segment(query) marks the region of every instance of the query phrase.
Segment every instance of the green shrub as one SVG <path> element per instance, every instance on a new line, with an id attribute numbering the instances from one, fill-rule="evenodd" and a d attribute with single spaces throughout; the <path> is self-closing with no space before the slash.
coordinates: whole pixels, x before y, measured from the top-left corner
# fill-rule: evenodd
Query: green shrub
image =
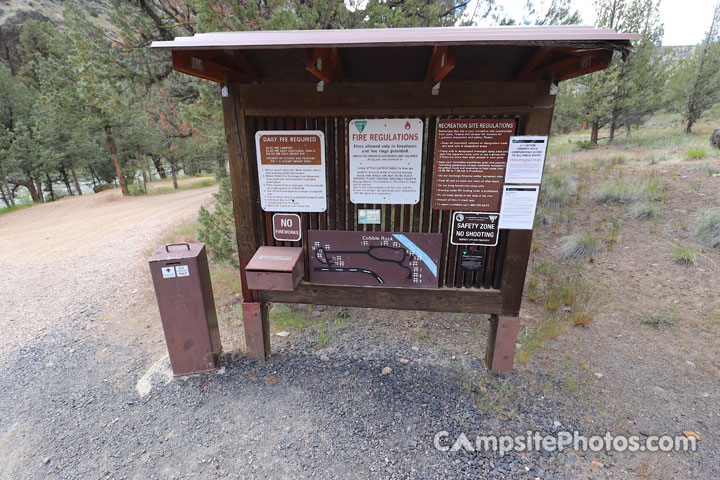
<path id="1" fill-rule="evenodd" d="M 685 155 L 686 159 L 691 160 L 700 160 L 706 157 L 707 156 L 707 152 L 705 149 L 701 148 L 696 148 L 685 151 Z"/>
<path id="2" fill-rule="evenodd" d="M 607 181 L 599 184 L 593 191 L 593 196 L 596 201 L 607 204 L 616 203 L 628 203 L 637 199 L 642 188 L 637 185 L 631 184 L 624 182 L 617 182 Z"/>
<path id="3" fill-rule="evenodd" d="M 588 257 L 597 250 L 597 241 L 595 237 L 588 233 L 577 233 L 564 237 L 562 240 L 558 252 L 560 257 L 567 260 L 577 260 L 584 259 Z"/>
<path id="4" fill-rule="evenodd" d="M 720 208 L 714 208 L 700 213 L 696 233 L 704 245 L 713 248 L 720 248 Z"/>
<path id="5" fill-rule="evenodd" d="M 663 326 L 667 326 L 674 325 L 675 319 L 673 316 L 667 317 L 657 314 L 652 314 L 641 319 L 641 322 L 647 325 L 650 325 L 657 328 Z"/>
<path id="6" fill-rule="evenodd" d="M 660 207 L 653 203 L 648 201 L 644 201 L 637 204 L 632 208 L 631 213 L 633 217 L 639 220 L 644 220 L 657 218 L 660 214 L 661 210 Z"/>
<path id="7" fill-rule="evenodd" d="M 215 261 L 229 263 L 235 266 L 239 266 L 237 259 L 232 256 L 237 250 L 230 179 L 226 177 L 221 180 L 219 190 L 214 195 L 216 202 L 213 210 L 211 211 L 204 207 L 200 208 L 198 219 L 200 226 L 198 230 L 198 240 L 206 244 Z"/>
<path id="8" fill-rule="evenodd" d="M 553 173 L 545 176 L 542 186 L 540 200 L 541 205 L 555 207 L 564 206 L 576 198 L 578 189 L 578 185 L 576 177 L 566 173 Z"/>
<path id="9" fill-rule="evenodd" d="M 686 265 L 691 265 L 695 266 L 697 262 L 696 254 L 693 248 L 677 245 L 673 249 L 671 260 L 675 263 Z"/>
<path id="10" fill-rule="evenodd" d="M 576 142 L 577 148 L 580 150 L 589 150 L 597 147 L 597 145 L 591 141 L 589 140 L 580 140 Z"/>

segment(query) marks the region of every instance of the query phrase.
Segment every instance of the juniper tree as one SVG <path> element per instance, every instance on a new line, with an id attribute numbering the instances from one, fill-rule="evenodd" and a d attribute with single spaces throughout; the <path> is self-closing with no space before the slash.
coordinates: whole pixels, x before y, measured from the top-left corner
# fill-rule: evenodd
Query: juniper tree
<path id="1" fill-rule="evenodd" d="M 684 121 L 686 133 L 691 133 L 693 126 L 705 111 L 720 100 L 720 45 L 718 41 L 720 33 L 720 1 L 716 4 L 710 27 L 702 44 L 696 47 L 690 56 L 677 62 L 672 70 L 669 82 L 669 96 L 668 107 L 681 115 Z"/>

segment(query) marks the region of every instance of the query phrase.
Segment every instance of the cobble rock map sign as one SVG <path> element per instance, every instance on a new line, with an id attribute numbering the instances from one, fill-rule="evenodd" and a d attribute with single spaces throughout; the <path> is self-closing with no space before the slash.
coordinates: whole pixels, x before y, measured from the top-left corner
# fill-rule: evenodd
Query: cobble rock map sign
<path id="1" fill-rule="evenodd" d="M 444 119 L 438 122 L 432 201 L 432 209 L 445 210 L 499 211 L 502 188 L 504 179 L 509 140 L 515 129 L 515 121 L 511 119 Z"/>
<path id="2" fill-rule="evenodd" d="M 356 204 L 415 204 L 419 202 L 422 165 L 423 123 L 420 119 L 406 118 L 402 119 L 356 119 L 349 122 L 350 196 L 352 202 Z"/>
<path id="3" fill-rule="evenodd" d="M 423 288 L 438 288 L 438 273 L 442 244 L 442 234 L 434 233 L 357 232 L 353 231 L 333 231 L 309 230 L 308 235 L 310 282 L 315 283 L 344 285 L 406 287 Z"/>
<path id="4" fill-rule="evenodd" d="M 327 207 L 324 136 L 323 131 L 258 131 L 255 136 L 256 142 L 259 183 L 262 210 L 272 212 L 282 211 L 289 212 L 324 212 Z"/>

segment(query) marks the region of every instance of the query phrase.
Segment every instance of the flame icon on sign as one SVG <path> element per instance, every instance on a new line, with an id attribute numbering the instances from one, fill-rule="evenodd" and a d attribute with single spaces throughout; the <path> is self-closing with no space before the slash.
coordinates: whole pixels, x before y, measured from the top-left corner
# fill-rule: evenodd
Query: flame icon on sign
<path id="1" fill-rule="evenodd" d="M 407 121 L 405 127 L 406 131 L 407 130 L 411 129 L 411 123 L 410 125 L 409 121 Z"/>

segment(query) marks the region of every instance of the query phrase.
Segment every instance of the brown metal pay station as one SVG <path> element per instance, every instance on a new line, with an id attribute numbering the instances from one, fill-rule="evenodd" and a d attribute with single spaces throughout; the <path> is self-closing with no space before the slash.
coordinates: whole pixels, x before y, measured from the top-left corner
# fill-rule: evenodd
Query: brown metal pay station
<path id="1" fill-rule="evenodd" d="M 306 31 L 220 32 L 154 43 L 152 47 L 171 50 L 175 70 L 221 83 L 244 297 L 243 310 L 248 356 L 263 359 L 270 354 L 267 302 L 297 303 L 492 314 L 486 364 L 493 372 L 508 373 L 512 368 L 521 302 L 532 237 L 532 227 L 558 82 L 606 68 L 615 51 L 627 54 L 638 35 L 580 26 L 450 28 Z"/>

